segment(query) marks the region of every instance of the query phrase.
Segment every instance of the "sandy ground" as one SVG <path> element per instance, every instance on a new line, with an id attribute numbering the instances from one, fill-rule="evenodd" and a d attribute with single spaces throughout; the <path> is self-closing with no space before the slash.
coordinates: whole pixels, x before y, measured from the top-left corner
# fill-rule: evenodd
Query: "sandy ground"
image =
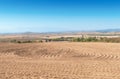
<path id="1" fill-rule="evenodd" d="M 0 44 L 0 79 L 120 79 L 120 44 L 118 43 L 76 43 L 68 42 L 70 43 L 64 42 L 60 42 L 58 43 L 41 43 L 21 44 L 1 43 Z"/>

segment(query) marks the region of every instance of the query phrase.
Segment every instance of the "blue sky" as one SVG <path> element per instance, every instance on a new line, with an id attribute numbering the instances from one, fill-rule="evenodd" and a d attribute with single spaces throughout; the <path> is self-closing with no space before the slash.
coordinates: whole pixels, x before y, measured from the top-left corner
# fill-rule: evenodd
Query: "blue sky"
<path id="1" fill-rule="evenodd" d="M 93 30 L 109 29 L 114 28 L 120 28 L 120 0 L 0 0 L 0 33 L 5 33 L 24 32 L 51 32 L 70 31 L 74 31 Z"/>

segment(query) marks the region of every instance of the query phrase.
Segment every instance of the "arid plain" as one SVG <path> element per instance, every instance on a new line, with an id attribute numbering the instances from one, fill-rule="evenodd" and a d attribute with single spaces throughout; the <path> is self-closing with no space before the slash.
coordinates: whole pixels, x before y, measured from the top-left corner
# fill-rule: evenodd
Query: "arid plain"
<path id="1" fill-rule="evenodd" d="M 118 43 L 92 43 L 94 42 L 89 43 L 69 42 L 50 42 L 48 43 L 27 43 L 23 44 L 11 43 L 0 43 L 0 79 L 120 79 L 120 44 Z"/>

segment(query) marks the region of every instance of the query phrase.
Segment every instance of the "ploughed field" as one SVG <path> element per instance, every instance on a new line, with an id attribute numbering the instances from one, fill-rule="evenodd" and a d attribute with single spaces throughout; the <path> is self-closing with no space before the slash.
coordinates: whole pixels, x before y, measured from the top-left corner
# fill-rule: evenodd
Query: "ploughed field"
<path id="1" fill-rule="evenodd" d="M 120 79 L 120 44 L 118 43 L 81 43 L 75 42 L 77 43 L 67 42 L 52 42 L 50 43 L 38 43 L 20 44 L 4 43 L 0 43 L 0 79 Z"/>

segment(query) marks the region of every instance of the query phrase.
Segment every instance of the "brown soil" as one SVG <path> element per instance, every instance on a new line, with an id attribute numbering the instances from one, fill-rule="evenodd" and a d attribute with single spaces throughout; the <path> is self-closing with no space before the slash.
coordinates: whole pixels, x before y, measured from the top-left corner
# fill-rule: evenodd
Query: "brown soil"
<path id="1" fill-rule="evenodd" d="M 120 44 L 118 43 L 76 43 L 68 42 L 70 43 L 65 42 L 61 42 L 57 43 L 58 42 L 52 43 L 54 42 L 50 43 L 37 43 L 21 44 L 1 43 L 0 44 L 0 79 L 120 79 Z"/>

